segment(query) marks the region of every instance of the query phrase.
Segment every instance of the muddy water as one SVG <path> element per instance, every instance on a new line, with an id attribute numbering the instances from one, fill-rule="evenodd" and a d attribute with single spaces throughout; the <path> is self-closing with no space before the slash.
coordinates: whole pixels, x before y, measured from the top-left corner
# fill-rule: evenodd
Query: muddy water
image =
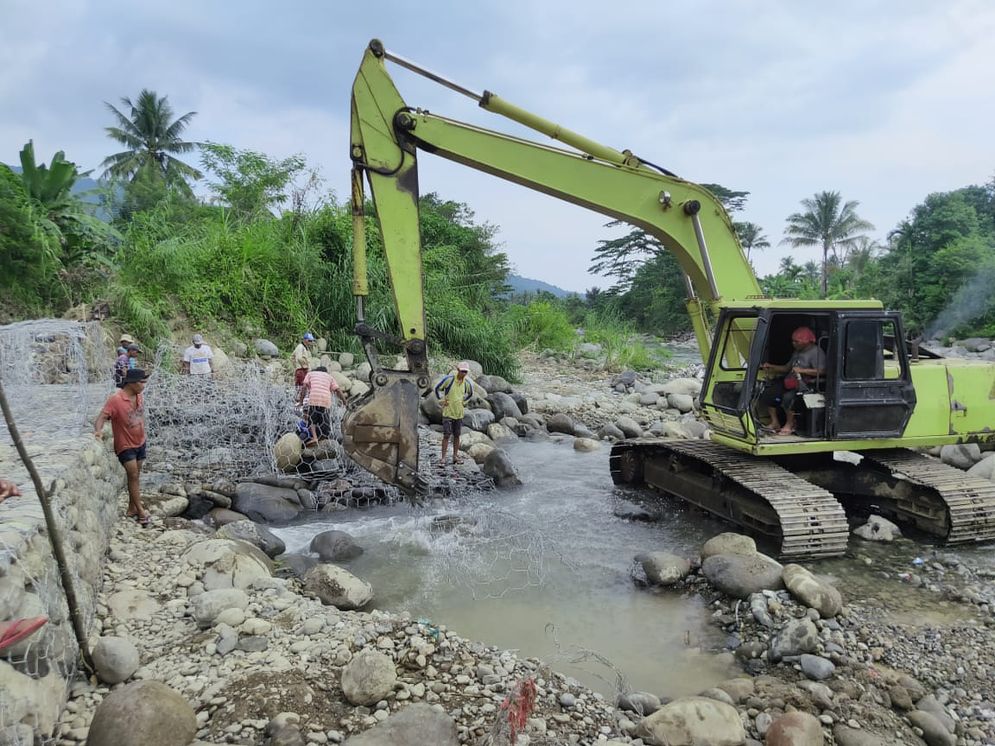
<path id="1" fill-rule="evenodd" d="M 656 523 L 629 522 L 613 516 L 613 507 L 626 495 L 614 489 L 609 475 L 607 447 L 594 454 L 577 454 L 568 443 L 519 443 L 508 448 L 525 484 L 516 490 L 480 494 L 419 510 L 402 505 L 342 513 L 328 519 L 279 529 L 289 551 L 305 551 L 313 535 L 334 527 L 352 534 L 367 550 L 346 567 L 375 586 L 378 607 L 405 611 L 447 626 L 465 637 L 536 656 L 609 696 L 614 694 L 620 674 L 629 686 L 671 696 L 695 693 L 731 675 L 726 661 L 704 651 L 721 647 L 723 639 L 708 622 L 709 610 L 698 600 L 636 589 L 629 574 L 634 554 L 652 549 L 694 554 L 704 540 L 722 530 L 722 525 L 668 503 L 666 520 Z M 447 515 L 442 528 L 432 522 Z"/>

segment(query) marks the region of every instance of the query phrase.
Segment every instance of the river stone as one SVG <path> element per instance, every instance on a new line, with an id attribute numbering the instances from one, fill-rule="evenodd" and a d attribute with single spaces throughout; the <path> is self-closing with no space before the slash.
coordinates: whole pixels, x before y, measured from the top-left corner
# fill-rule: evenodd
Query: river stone
<path id="1" fill-rule="evenodd" d="M 120 621 L 125 621 L 141 619 L 151 619 L 160 608 L 159 602 L 147 592 L 138 590 L 122 590 L 113 594 L 108 598 L 107 605 L 111 616 Z"/>
<path id="2" fill-rule="evenodd" d="M 771 640 L 770 645 L 769 659 L 775 663 L 787 656 L 794 656 L 814 652 L 817 648 L 819 638 L 818 631 L 814 623 L 807 618 L 789 620 L 777 633 Z"/>
<path id="3" fill-rule="evenodd" d="M 238 357 L 246 357 L 248 353 L 248 346 L 244 342 L 238 341 L 232 342 L 232 350 L 234 354 Z"/>
<path id="4" fill-rule="evenodd" d="M 314 595 L 325 605 L 331 605 L 343 610 L 354 610 L 362 608 L 373 600 L 374 594 L 372 586 L 337 565 L 319 564 L 306 572 L 303 578 L 305 591 Z"/>
<path id="5" fill-rule="evenodd" d="M 503 377 L 496 375 L 483 375 L 476 378 L 476 382 L 488 392 L 492 394 L 495 393 L 501 393 L 512 394 L 512 387 Z"/>
<path id="6" fill-rule="evenodd" d="M 571 435 L 574 433 L 574 424 L 569 415 L 562 413 L 557 413 L 550 416 L 546 423 L 546 428 L 549 432 L 566 434 Z"/>
<path id="7" fill-rule="evenodd" d="M 895 743 L 890 739 L 886 739 L 883 737 L 863 729 L 856 729 L 845 725 L 839 724 L 834 727 L 833 733 L 837 746 L 888 746 Z"/>
<path id="8" fill-rule="evenodd" d="M 660 394 L 653 392 L 645 392 L 639 395 L 638 403 L 642 406 L 648 407 L 656 405 L 660 399 Z"/>
<path id="9" fill-rule="evenodd" d="M 280 557 L 279 561 L 296 576 L 303 578 L 307 571 L 319 564 L 317 559 L 308 555 L 296 554 L 285 554 Z"/>
<path id="10" fill-rule="evenodd" d="M 783 587 L 782 574 L 783 567 L 771 558 L 759 553 L 751 555 L 735 554 L 718 554 L 706 558 L 702 564 L 702 571 L 715 587 L 727 595 L 743 599 L 748 598 L 751 594 L 765 590 L 776 590 Z"/>
<path id="11" fill-rule="evenodd" d="M 694 401 L 691 395 L 672 393 L 667 395 L 667 401 L 670 408 L 676 409 L 683 413 L 687 413 L 692 411 Z"/>
<path id="12" fill-rule="evenodd" d="M 430 393 L 421 399 L 421 409 L 431 424 L 442 424 L 442 407 L 441 403 L 434 393 Z"/>
<path id="13" fill-rule="evenodd" d="M 613 441 L 622 440 L 626 437 L 623 431 L 613 424 L 604 424 L 599 430 L 597 434 L 599 438 Z"/>
<path id="14" fill-rule="evenodd" d="M 93 648 L 91 654 L 98 678 L 106 684 L 113 685 L 126 681 L 138 670 L 140 663 L 140 657 L 137 648 L 128 640 L 117 637 L 101 637 Z"/>
<path id="15" fill-rule="evenodd" d="M 218 616 L 227 609 L 235 608 L 243 610 L 248 606 L 249 598 L 243 590 L 230 588 L 228 589 L 209 590 L 194 596 L 191 600 L 192 614 L 195 620 L 201 628 L 208 628 L 213 626 Z"/>
<path id="16" fill-rule="evenodd" d="M 193 741 L 197 731 L 197 720 L 193 709 L 187 701 L 174 690 L 159 682 L 147 680 L 133 683 L 110 692 L 96 708 L 87 739 L 88 746 L 187 746 Z"/>
<path id="17" fill-rule="evenodd" d="M 952 733 L 931 713 L 921 710 L 914 710 L 906 715 L 912 725 L 919 728 L 923 731 L 923 738 L 928 746 L 955 746 L 957 742 L 956 736 Z"/>
<path id="18" fill-rule="evenodd" d="M 337 530 L 323 531 L 312 538 L 309 547 L 310 551 L 316 553 L 321 561 L 326 562 L 348 561 L 361 555 L 364 551 L 348 533 Z"/>
<path id="19" fill-rule="evenodd" d="M 574 450 L 581 452 L 592 452 L 600 450 L 601 446 L 599 442 L 591 438 L 583 437 L 574 438 L 573 446 Z"/>
<path id="20" fill-rule="evenodd" d="M 496 419 L 500 420 L 506 417 L 512 417 L 516 419 L 524 414 L 510 394 L 503 392 L 493 392 L 486 398 L 490 404 Z"/>
<path id="21" fill-rule="evenodd" d="M 495 446 L 484 443 L 475 443 L 467 449 L 467 454 L 473 461 L 479 465 L 484 463 L 489 455 L 495 450 Z"/>
<path id="22" fill-rule="evenodd" d="M 700 380 L 692 378 L 677 378 L 664 383 L 660 392 L 668 396 L 672 394 L 685 395 L 693 397 L 697 397 L 701 391 L 702 383 Z"/>
<path id="23" fill-rule="evenodd" d="M 626 693 L 620 694 L 617 699 L 617 705 L 621 710 L 633 712 L 643 717 L 647 716 L 658 710 L 661 706 L 661 701 L 657 696 L 651 693 L 640 691 Z"/>
<path id="24" fill-rule="evenodd" d="M 940 458 L 943 463 L 965 470 L 969 469 L 973 465 L 981 460 L 982 456 L 979 445 L 975 443 L 969 443 L 967 444 L 947 445 L 942 447 L 940 453 Z"/>
<path id="25" fill-rule="evenodd" d="M 968 475 L 990 480 L 995 480 L 995 453 L 988 453 L 977 463 L 970 467 L 967 471 Z"/>
<path id="26" fill-rule="evenodd" d="M 744 702 L 755 693 L 756 688 L 753 678 L 738 677 L 726 680 L 715 685 L 720 689 L 727 693 L 735 703 Z"/>
<path id="27" fill-rule="evenodd" d="M 890 542 L 901 536 L 901 532 L 898 526 L 890 521 L 880 516 L 875 515 L 871 515 L 866 524 L 854 529 L 853 534 L 863 539 L 871 541 Z"/>
<path id="28" fill-rule="evenodd" d="M 245 519 L 225 524 L 218 530 L 215 536 L 221 538 L 243 541 L 255 546 L 271 559 L 287 551 L 285 544 L 281 539 L 266 528 L 249 520 Z"/>
<path id="29" fill-rule="evenodd" d="M 792 711 L 784 714 L 775 719 L 765 735 L 765 746 L 824 746 L 825 741 L 821 724 L 816 717 L 808 713 L 800 711 Z"/>
<path id="30" fill-rule="evenodd" d="M 277 357 L 279 354 L 279 350 L 274 343 L 266 339 L 255 339 L 253 342 L 254 348 L 257 354 L 264 357 Z"/>
<path id="31" fill-rule="evenodd" d="M 353 376 L 359 381 L 364 383 L 369 381 L 372 370 L 372 367 L 368 361 L 363 361 L 357 365 Z"/>
<path id="32" fill-rule="evenodd" d="M 235 522 L 243 522 L 249 520 L 244 514 L 225 508 L 216 507 L 211 510 L 208 513 L 203 519 L 206 524 L 210 526 L 219 528 Z"/>
<path id="33" fill-rule="evenodd" d="M 686 576 L 690 571 L 690 562 L 686 559 L 677 555 L 665 552 L 649 552 L 637 555 L 635 560 L 640 563 L 648 581 L 652 584 L 665 586 L 673 584 Z"/>
<path id="34" fill-rule="evenodd" d="M 525 415 L 529 413 L 528 399 L 524 394 L 518 391 L 511 391 L 510 395 L 515 402 L 522 414 Z"/>
<path id="35" fill-rule="evenodd" d="M 931 714 L 944 725 L 947 730 L 952 733 L 955 731 L 955 722 L 947 713 L 944 707 L 934 695 L 930 694 L 919 699 L 916 704 L 916 708 Z"/>
<path id="36" fill-rule="evenodd" d="M 272 566 L 270 560 L 261 550 L 249 543 L 230 539 L 218 538 L 210 538 L 191 545 L 182 555 L 184 560 L 196 570 L 197 578 L 202 581 L 207 590 L 231 588 L 248 588 L 257 578 L 272 577 Z"/>
<path id="37" fill-rule="evenodd" d="M 466 427 L 479 432 L 486 432 L 489 425 L 493 423 L 495 418 L 493 413 L 486 409 L 467 409 L 462 419 L 462 424 Z"/>
<path id="38" fill-rule="evenodd" d="M 622 416 L 615 421 L 614 425 L 628 438 L 635 438 L 642 437 L 643 433 L 642 428 L 631 418 L 626 416 Z"/>
<path id="39" fill-rule="evenodd" d="M 338 355 L 338 361 L 343 368 L 347 368 L 352 367 L 355 361 L 355 357 L 353 353 L 349 352 L 343 352 Z"/>
<path id="40" fill-rule="evenodd" d="M 793 595 L 808 606 L 817 610 L 822 618 L 830 618 L 839 614 L 842 608 L 842 598 L 840 592 L 833 586 L 816 578 L 812 573 L 802 566 L 795 564 L 784 565 L 782 576 L 785 585 Z"/>
<path id="41" fill-rule="evenodd" d="M 370 648 L 364 648 L 343 668 L 341 679 L 341 687 L 347 700 L 354 705 L 361 706 L 373 705 L 387 696 L 392 690 L 397 678 L 396 668 L 392 659 L 386 655 Z"/>
<path id="42" fill-rule="evenodd" d="M 235 497 L 232 504 L 234 509 L 254 521 L 265 523 L 287 522 L 296 518 L 301 511 L 298 495 L 295 490 L 250 482 L 242 482 L 237 485 Z"/>
<path id="43" fill-rule="evenodd" d="M 405 707 L 365 732 L 353 736 L 345 742 L 345 746 L 459 746 L 455 722 L 449 715 L 426 704 L 417 703 Z"/>
<path id="44" fill-rule="evenodd" d="M 701 552 L 702 559 L 719 554 L 731 554 L 752 555 L 757 553 L 756 545 L 754 539 L 748 536 L 731 532 L 724 532 L 713 537 L 704 543 Z"/>
<path id="45" fill-rule="evenodd" d="M 500 423 L 495 422 L 487 426 L 486 431 L 487 436 L 493 441 L 497 442 L 513 440 L 517 440 L 518 437 L 514 431 L 505 425 Z"/>
<path id="46" fill-rule="evenodd" d="M 184 496 L 161 495 L 163 496 L 154 496 L 153 499 L 145 498 L 145 504 L 150 513 L 159 517 L 176 517 L 181 515 L 189 508 L 189 499 Z"/>
<path id="47" fill-rule="evenodd" d="M 510 487 L 523 484 L 507 452 L 499 448 L 495 448 L 486 458 L 482 466 L 482 471 L 488 476 L 492 478 L 498 487 Z"/>
<path id="48" fill-rule="evenodd" d="M 684 697 L 672 701 L 641 721 L 634 732 L 636 736 L 669 746 L 699 746 L 704 743 L 713 746 L 741 746 L 747 737 L 738 713 L 734 707 L 719 701 L 703 697 Z"/>
<path id="49" fill-rule="evenodd" d="M 801 655 L 799 661 L 802 671 L 808 679 L 818 681 L 822 681 L 831 677 L 835 671 L 835 665 L 829 660 L 823 657 L 806 653 Z"/>

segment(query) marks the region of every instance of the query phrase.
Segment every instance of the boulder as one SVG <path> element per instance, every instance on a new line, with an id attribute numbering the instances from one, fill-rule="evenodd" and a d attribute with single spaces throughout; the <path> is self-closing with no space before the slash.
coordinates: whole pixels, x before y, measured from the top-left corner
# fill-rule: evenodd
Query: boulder
<path id="1" fill-rule="evenodd" d="M 303 448 L 303 444 L 299 436 L 295 433 L 286 433 L 279 438 L 274 446 L 274 456 L 277 468 L 283 471 L 294 471 L 301 462 Z"/>
<path id="2" fill-rule="evenodd" d="M 833 734 L 837 746 L 890 746 L 895 743 L 889 737 L 883 737 L 864 729 L 858 729 L 837 723 L 833 730 Z"/>
<path id="3" fill-rule="evenodd" d="M 464 429 L 461 434 L 460 441 L 460 450 L 466 452 L 473 446 L 477 444 L 484 444 L 494 446 L 493 442 L 488 438 L 486 434 L 474 430 Z"/>
<path id="4" fill-rule="evenodd" d="M 785 585 L 792 595 L 808 606 L 817 610 L 822 618 L 829 618 L 838 615 L 842 608 L 842 598 L 840 592 L 833 586 L 820 580 L 804 567 L 796 564 L 789 564 L 783 567 L 782 576 Z"/>
<path id="5" fill-rule="evenodd" d="M 524 415 L 529 413 L 528 401 L 526 396 L 520 392 L 516 391 L 512 391 L 510 394 L 521 412 Z"/>
<path id="6" fill-rule="evenodd" d="M 512 387 L 503 377 L 496 375 L 482 375 L 473 380 L 480 384 L 486 391 L 492 394 L 497 392 L 509 394 L 512 392 Z"/>
<path id="7" fill-rule="evenodd" d="M 631 417 L 624 416 L 615 421 L 615 425 L 625 436 L 627 438 L 635 438 L 642 437 L 643 433 L 642 428 Z"/>
<path id="8" fill-rule="evenodd" d="M 875 515 L 871 515 L 866 524 L 854 529 L 853 534 L 863 539 L 871 541 L 890 542 L 901 536 L 901 531 L 897 525 L 880 516 Z"/>
<path id="9" fill-rule="evenodd" d="M 174 690 L 157 681 L 145 680 L 126 685 L 109 693 L 96 708 L 87 738 L 87 746 L 188 746 L 195 738 L 197 731 L 197 720 L 194 710 L 186 700 Z"/>
<path id="10" fill-rule="evenodd" d="M 236 341 L 232 343 L 232 351 L 235 356 L 241 358 L 245 358 L 248 354 L 248 346 L 244 343 L 240 341 Z"/>
<path id="11" fill-rule="evenodd" d="M 285 552 L 286 548 L 285 543 L 280 538 L 264 527 L 246 519 L 228 523 L 222 526 L 216 533 L 216 537 L 247 542 L 256 547 L 269 557 L 273 558 Z"/>
<path id="12" fill-rule="evenodd" d="M 672 585 L 689 574 L 691 568 L 690 563 L 686 558 L 666 552 L 651 552 L 637 555 L 635 561 L 640 563 L 647 579 L 651 584 L 665 586 Z"/>
<path id="13" fill-rule="evenodd" d="M 557 413 L 548 418 L 546 425 L 546 429 L 550 432 L 573 435 L 574 431 L 574 423 L 570 416 L 564 413 Z"/>
<path id="14" fill-rule="evenodd" d="M 357 398 L 362 396 L 370 390 L 370 385 L 363 381 L 357 379 L 351 383 L 347 393 L 350 398 Z"/>
<path id="15" fill-rule="evenodd" d="M 769 657 L 772 662 L 778 662 L 786 656 L 795 656 L 816 651 L 819 640 L 818 630 L 813 622 L 807 618 L 800 619 L 790 619 L 777 633 L 772 639 L 770 645 Z"/>
<path id="16" fill-rule="evenodd" d="M 246 516 L 251 520 L 264 523 L 286 522 L 295 519 L 301 511 L 298 495 L 295 490 L 250 482 L 242 482 L 237 485 L 232 505 L 236 511 Z"/>
<path id="17" fill-rule="evenodd" d="M 524 414 L 510 394 L 503 392 L 495 392 L 486 397 L 497 420 L 501 420 L 505 417 L 514 417 L 516 419 Z"/>
<path id="18" fill-rule="evenodd" d="M 981 353 L 992 348 L 993 344 L 991 340 L 985 338 L 973 337 L 958 342 L 959 345 L 965 348 L 968 352 L 977 353 Z"/>
<path id="19" fill-rule="evenodd" d="M 362 608 L 373 600 L 374 592 L 371 585 L 353 575 L 344 569 L 335 565 L 319 564 L 306 572 L 303 577 L 305 591 L 314 595 L 325 605 L 331 605 L 343 610 L 354 610 Z"/>
<path id="20" fill-rule="evenodd" d="M 742 599 L 748 598 L 751 594 L 765 590 L 776 590 L 783 587 L 782 575 L 783 567 L 774 560 L 762 554 L 756 553 L 752 555 L 734 554 L 720 554 L 709 556 L 702 564 L 702 571 L 712 584 L 725 594 Z"/>
<path id="21" fill-rule="evenodd" d="M 967 474 L 972 476 L 995 481 L 995 453 L 986 453 L 982 459 L 967 470 Z"/>
<path id="22" fill-rule="evenodd" d="M 497 442 L 513 440 L 519 439 L 514 431 L 502 423 L 494 422 L 489 425 L 486 429 L 486 434 L 492 441 Z"/>
<path id="23" fill-rule="evenodd" d="M 344 368 L 348 368 L 352 367 L 355 361 L 355 356 L 350 352 L 343 352 L 338 355 L 338 361 L 340 365 Z"/>
<path id="24" fill-rule="evenodd" d="M 296 576 L 302 578 L 311 568 L 316 567 L 319 563 L 317 559 L 308 555 L 296 554 L 284 554 L 279 559 L 280 563 Z"/>
<path id="25" fill-rule="evenodd" d="M 178 496 L 161 494 L 159 495 L 149 496 L 145 497 L 144 501 L 147 509 L 154 516 L 163 518 L 180 516 L 189 508 L 189 499 L 184 496 Z"/>
<path id="26" fill-rule="evenodd" d="M 138 670 L 140 663 L 140 658 L 138 650 L 129 640 L 117 637 L 101 637 L 93 648 L 91 654 L 98 678 L 106 684 L 111 685 L 118 684 L 127 680 Z"/>
<path id="27" fill-rule="evenodd" d="M 356 366 L 356 369 L 354 375 L 357 380 L 365 383 L 369 382 L 372 368 L 369 362 L 365 361 Z"/>
<path id="28" fill-rule="evenodd" d="M 324 562 L 335 562 L 351 560 L 361 555 L 364 551 L 347 532 L 336 530 L 328 530 L 320 533 L 313 537 L 309 546 L 310 551 L 318 554 L 320 560 Z"/>
<path id="29" fill-rule="evenodd" d="M 386 655 L 371 648 L 365 648 L 352 658 L 342 671 L 340 684 L 345 698 L 352 704 L 358 706 L 370 706 L 385 698 L 392 691 L 397 678 L 396 668 L 392 659 Z"/>
<path id="30" fill-rule="evenodd" d="M 336 371 L 330 369 L 329 374 L 342 391 L 348 393 L 352 385 L 353 381 L 344 372 Z"/>
<path id="31" fill-rule="evenodd" d="M 426 396 L 422 397 L 420 406 L 421 410 L 432 424 L 442 424 L 442 407 L 441 403 L 434 393 L 429 392 Z"/>
<path id="32" fill-rule="evenodd" d="M 623 431 L 613 424 L 605 424 L 598 430 L 597 434 L 599 438 L 614 441 L 622 440 L 626 437 Z"/>
<path id="33" fill-rule="evenodd" d="M 639 395 L 638 402 L 641 406 L 648 407 L 656 405 L 660 399 L 660 395 L 654 392 L 645 392 Z"/>
<path id="34" fill-rule="evenodd" d="M 498 487 L 510 487 L 523 484 L 507 452 L 499 448 L 495 448 L 486 458 L 482 466 L 482 471 L 493 480 Z"/>
<path id="35" fill-rule="evenodd" d="M 979 445 L 975 443 L 970 443 L 966 444 L 948 445 L 942 447 L 940 453 L 940 460 L 947 464 L 961 469 L 966 470 L 981 460 L 982 456 Z"/>
<path id="36" fill-rule="evenodd" d="M 467 454 L 473 461 L 479 465 L 484 463 L 489 455 L 495 450 L 495 446 L 484 443 L 476 443 L 467 449 Z"/>
<path id="37" fill-rule="evenodd" d="M 467 409 L 462 419 L 462 424 L 466 427 L 479 432 L 486 432 L 489 425 L 493 424 L 495 417 L 491 411 L 484 409 Z"/>
<path id="38" fill-rule="evenodd" d="M 801 655 L 799 661 L 802 671 L 809 679 L 816 681 L 822 681 L 831 677 L 835 671 L 835 665 L 829 660 L 821 656 L 806 653 Z"/>
<path id="39" fill-rule="evenodd" d="M 445 746 L 459 746 L 455 722 L 449 715 L 426 704 L 417 703 L 405 707 L 368 730 L 353 736 L 345 742 L 345 746 Z"/>
<path id="40" fill-rule="evenodd" d="M 620 694 L 617 699 L 617 705 L 620 710 L 633 712 L 642 717 L 647 716 L 658 710 L 661 706 L 661 702 L 658 696 L 651 693 L 639 691 Z"/>
<path id="41" fill-rule="evenodd" d="M 923 739 L 928 746 L 955 746 L 957 742 L 956 736 L 952 733 L 931 713 L 921 710 L 914 710 L 907 715 L 912 725 L 923 730 Z"/>
<path id="42" fill-rule="evenodd" d="M 598 440 L 590 438 L 582 437 L 574 438 L 573 445 L 574 450 L 582 452 L 592 452 L 600 450 L 601 446 Z"/>
<path id="43" fill-rule="evenodd" d="M 667 401 L 670 408 L 676 409 L 683 413 L 692 412 L 694 401 L 692 396 L 685 394 L 680 394 L 672 393 L 667 395 Z"/>
<path id="44" fill-rule="evenodd" d="M 698 746 L 705 744 L 712 746 L 742 746 L 746 738 L 746 733 L 736 709 L 728 704 L 704 697 L 683 697 L 664 705 L 658 710 L 641 721 L 633 734 L 654 743 L 670 746 Z"/>
<path id="45" fill-rule="evenodd" d="M 766 746 L 824 746 L 825 741 L 820 721 L 814 716 L 808 713 L 800 711 L 794 711 L 783 714 L 775 719 L 765 735 Z"/>
<path id="46" fill-rule="evenodd" d="M 200 628 L 208 628 L 214 625 L 217 618 L 222 612 L 232 608 L 243 610 L 248 606 L 249 599 L 245 592 L 240 589 L 225 589 L 209 590 L 194 596 L 191 600 L 192 615 Z"/>
<path id="47" fill-rule="evenodd" d="M 279 350 L 275 344 L 266 339 L 255 339 L 252 343 L 257 354 L 263 357 L 277 357 L 279 354 Z"/>
<path id="48" fill-rule="evenodd" d="M 756 545 L 754 539 L 748 536 L 731 532 L 724 532 L 713 537 L 704 544 L 701 551 L 702 559 L 719 554 L 735 554 L 752 555 L 757 553 Z"/>
<path id="49" fill-rule="evenodd" d="M 210 510 L 203 520 L 206 524 L 212 527 L 220 528 L 231 523 L 244 521 L 248 520 L 247 516 L 236 511 L 224 508 L 216 507 Z"/>
<path id="50" fill-rule="evenodd" d="M 700 380 L 692 378 L 677 378 L 664 383 L 659 392 L 668 396 L 672 394 L 685 395 L 694 398 L 700 394 L 702 383 Z"/>
<path id="51" fill-rule="evenodd" d="M 930 694 L 919 698 L 916 703 L 916 709 L 927 712 L 932 715 L 951 733 L 955 732 L 955 722 L 946 711 L 935 695 Z"/>
<path id="52" fill-rule="evenodd" d="M 270 559 L 251 543 L 221 538 L 211 538 L 196 543 L 187 548 L 181 558 L 195 569 L 198 578 L 204 585 L 207 590 L 239 588 L 248 588 L 256 578 L 268 578 L 272 576 Z"/>

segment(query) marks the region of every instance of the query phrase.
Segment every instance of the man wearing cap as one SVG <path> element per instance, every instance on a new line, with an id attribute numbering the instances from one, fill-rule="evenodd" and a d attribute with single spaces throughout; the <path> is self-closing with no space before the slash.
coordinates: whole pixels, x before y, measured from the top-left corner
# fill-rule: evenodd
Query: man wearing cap
<path id="1" fill-rule="evenodd" d="M 105 423 L 110 420 L 115 452 L 126 473 L 129 496 L 129 505 L 126 516 L 136 519 L 144 528 L 150 524 L 150 516 L 142 504 L 139 478 L 146 456 L 146 441 L 143 392 L 147 376 L 143 370 L 135 368 L 128 370 L 119 390 L 108 398 L 95 421 L 94 436 L 99 440 L 103 440 Z"/>
<path id="2" fill-rule="evenodd" d="M 127 346 L 127 370 L 133 370 L 138 368 L 139 361 L 138 358 L 141 353 L 141 348 L 136 344 L 133 343 Z"/>
<path id="3" fill-rule="evenodd" d="M 458 464 L 462 462 L 459 452 L 460 437 L 465 404 L 473 395 L 473 387 L 472 380 L 468 377 L 469 365 L 465 360 L 456 365 L 456 370 L 442 378 L 435 387 L 434 391 L 436 396 L 442 403 L 443 435 L 441 451 L 441 464 L 444 468 L 449 440 L 452 438 L 453 446 L 453 464 Z"/>
<path id="4" fill-rule="evenodd" d="M 797 394 L 801 388 L 809 389 L 817 385 L 818 379 L 825 375 L 826 357 L 822 349 L 817 345 L 815 333 L 808 326 L 801 326 L 794 330 L 791 337 L 792 346 L 794 351 L 786 364 L 780 365 L 766 362 L 761 365 L 761 369 L 780 376 L 767 386 L 760 398 L 760 403 L 767 407 L 770 420 L 768 427 L 775 435 L 788 436 L 795 434 L 796 414 L 795 407 Z M 784 409 L 786 420 L 782 427 L 779 421 L 778 408 Z"/>
<path id="5" fill-rule="evenodd" d="M 204 343 L 202 335 L 194 333 L 191 344 L 184 352 L 182 360 L 182 374 L 196 376 L 210 376 L 213 372 L 213 352 L 210 346 Z"/>
<path id="6" fill-rule="evenodd" d="M 299 389 L 302 385 L 305 377 L 309 371 L 311 366 L 311 354 L 310 349 L 314 344 L 315 339 L 312 333 L 306 332 L 303 336 L 301 341 L 294 350 L 292 354 L 292 362 L 295 370 L 294 379 L 294 384 Z"/>

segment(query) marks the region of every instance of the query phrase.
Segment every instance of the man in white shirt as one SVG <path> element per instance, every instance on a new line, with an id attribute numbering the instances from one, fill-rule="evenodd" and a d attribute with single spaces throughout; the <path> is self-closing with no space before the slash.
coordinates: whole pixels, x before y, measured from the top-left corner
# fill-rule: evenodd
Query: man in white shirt
<path id="1" fill-rule="evenodd" d="M 209 345 L 204 344 L 203 337 L 199 334 L 195 334 L 192 340 L 193 344 L 184 351 L 182 362 L 182 374 L 197 376 L 210 376 L 213 372 L 213 353 Z"/>
<path id="2" fill-rule="evenodd" d="M 294 383 L 298 392 L 303 384 L 304 379 L 311 367 L 311 348 L 315 342 L 315 338 L 312 333 L 307 332 L 302 335 L 302 340 L 293 351 L 292 356 L 292 362 L 294 369 Z"/>

